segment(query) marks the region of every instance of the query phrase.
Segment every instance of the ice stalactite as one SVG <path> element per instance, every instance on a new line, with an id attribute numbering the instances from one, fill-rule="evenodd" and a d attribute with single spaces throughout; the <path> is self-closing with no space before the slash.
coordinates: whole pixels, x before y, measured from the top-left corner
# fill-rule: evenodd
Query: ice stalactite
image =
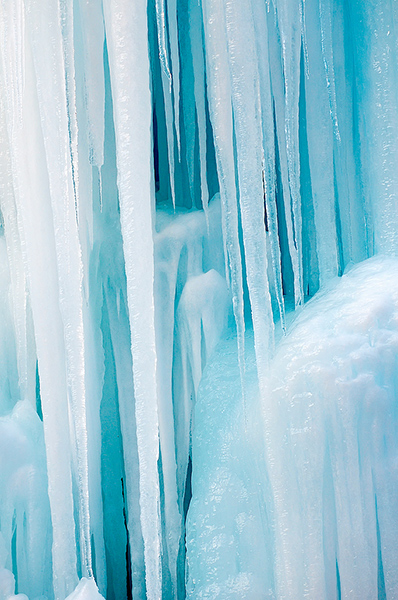
<path id="1" fill-rule="evenodd" d="M 109 600 L 258 599 L 394 599 L 398 595 L 397 508 L 397 263 L 398 14 L 394 2 L 331 0 L 0 0 L 0 599 L 58 600 L 105 597 Z"/>
<path id="2" fill-rule="evenodd" d="M 141 524 L 144 546 L 147 597 L 153 600 L 161 596 L 161 534 L 159 478 L 158 471 L 159 445 L 164 433 L 159 427 L 159 416 L 153 284 L 154 273 L 153 238 L 154 181 L 152 171 L 151 124 L 151 100 L 149 82 L 149 64 L 146 13 L 146 2 L 138 2 L 131 11 L 128 4 L 123 1 L 105 3 L 105 22 L 113 99 L 120 207 L 121 230 L 123 238 L 131 335 L 131 344 L 139 463 Z M 123 52 L 118 51 L 122 44 Z"/>

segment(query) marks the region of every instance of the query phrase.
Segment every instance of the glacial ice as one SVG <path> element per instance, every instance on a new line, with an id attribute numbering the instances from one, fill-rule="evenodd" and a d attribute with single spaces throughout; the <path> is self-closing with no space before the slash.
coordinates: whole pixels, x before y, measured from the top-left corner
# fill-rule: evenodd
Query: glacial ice
<path id="1" fill-rule="evenodd" d="M 0 0 L 0 600 L 217 600 L 395 600 L 398 596 L 398 378 L 398 3 L 381 0 Z"/>

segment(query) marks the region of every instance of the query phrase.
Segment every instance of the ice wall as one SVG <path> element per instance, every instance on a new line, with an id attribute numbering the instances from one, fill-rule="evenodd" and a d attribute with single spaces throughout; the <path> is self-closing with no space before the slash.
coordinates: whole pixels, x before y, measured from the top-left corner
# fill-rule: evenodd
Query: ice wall
<path id="1" fill-rule="evenodd" d="M 105 597 L 109 600 L 208 598 L 397 598 L 395 532 L 396 280 L 398 244 L 398 48 L 396 3 L 385 0 L 78 0 L 0 0 L 0 568 L 0 600 L 24 593 L 32 600 Z M 350 271 L 351 267 L 376 254 L 386 256 Z"/>

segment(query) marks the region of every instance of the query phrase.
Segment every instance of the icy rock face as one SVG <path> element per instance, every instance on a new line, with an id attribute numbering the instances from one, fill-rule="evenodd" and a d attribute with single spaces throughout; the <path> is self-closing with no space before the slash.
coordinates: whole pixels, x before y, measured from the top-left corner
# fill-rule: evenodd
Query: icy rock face
<path id="1" fill-rule="evenodd" d="M 260 424 L 256 419 L 260 396 L 256 381 L 253 351 L 247 354 L 247 429 L 243 415 L 235 343 L 232 339 L 221 343 L 200 384 L 195 410 L 192 448 L 193 468 L 193 496 L 187 523 L 188 571 L 188 598 L 307 598 L 318 599 L 340 598 L 373 599 L 379 597 L 395 598 L 398 594 L 397 565 L 398 456 L 396 395 L 397 391 L 398 338 L 398 260 L 380 257 L 367 261 L 354 268 L 307 304 L 294 322 L 287 336 L 281 341 L 271 364 L 261 400 L 264 421 Z"/>

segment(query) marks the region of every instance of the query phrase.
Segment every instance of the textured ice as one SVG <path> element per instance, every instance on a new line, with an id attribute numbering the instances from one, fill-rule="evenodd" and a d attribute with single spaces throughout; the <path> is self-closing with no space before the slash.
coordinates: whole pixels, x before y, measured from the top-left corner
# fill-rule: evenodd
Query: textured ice
<path id="1" fill-rule="evenodd" d="M 82 578 L 74 591 L 68 596 L 66 600 L 103 600 L 103 596 L 99 592 L 94 579 Z"/>
<path id="2" fill-rule="evenodd" d="M 398 3 L 379 0 L 0 0 L 0 577 L 3 599 L 58 600 L 69 598 L 133 600 L 250 600 L 396 600 L 398 596 L 397 316 L 398 238 Z"/>
<path id="3" fill-rule="evenodd" d="M 28 597 L 24 594 L 15 594 L 15 578 L 12 572 L 4 568 L 0 568 L 0 600 L 28 600 Z"/>
<path id="4" fill-rule="evenodd" d="M 36 412 L 28 402 L 24 401 L 16 404 L 11 414 L 0 418 L 0 518 L 1 526 L 0 553 L 0 566 L 11 569 L 15 560 L 19 563 L 18 580 L 19 589 L 27 593 L 32 598 L 50 590 L 51 565 L 50 561 L 51 549 L 51 536 L 49 506 L 47 491 L 47 477 L 45 459 L 45 450 L 42 424 Z"/>
<path id="5" fill-rule="evenodd" d="M 221 342 L 200 383 L 194 414 L 192 500 L 187 520 L 188 598 L 327 598 L 339 588 L 343 598 L 377 598 L 382 579 L 387 598 L 395 598 L 398 588 L 395 570 L 398 502 L 397 475 L 398 455 L 396 398 L 398 350 L 398 263 L 396 259 L 378 257 L 358 265 L 306 304 L 278 345 L 270 366 L 262 398 L 257 387 L 253 348 L 247 343 L 246 379 L 247 424 L 245 428 L 234 337 Z M 260 404 L 264 421 L 258 418 Z"/>

